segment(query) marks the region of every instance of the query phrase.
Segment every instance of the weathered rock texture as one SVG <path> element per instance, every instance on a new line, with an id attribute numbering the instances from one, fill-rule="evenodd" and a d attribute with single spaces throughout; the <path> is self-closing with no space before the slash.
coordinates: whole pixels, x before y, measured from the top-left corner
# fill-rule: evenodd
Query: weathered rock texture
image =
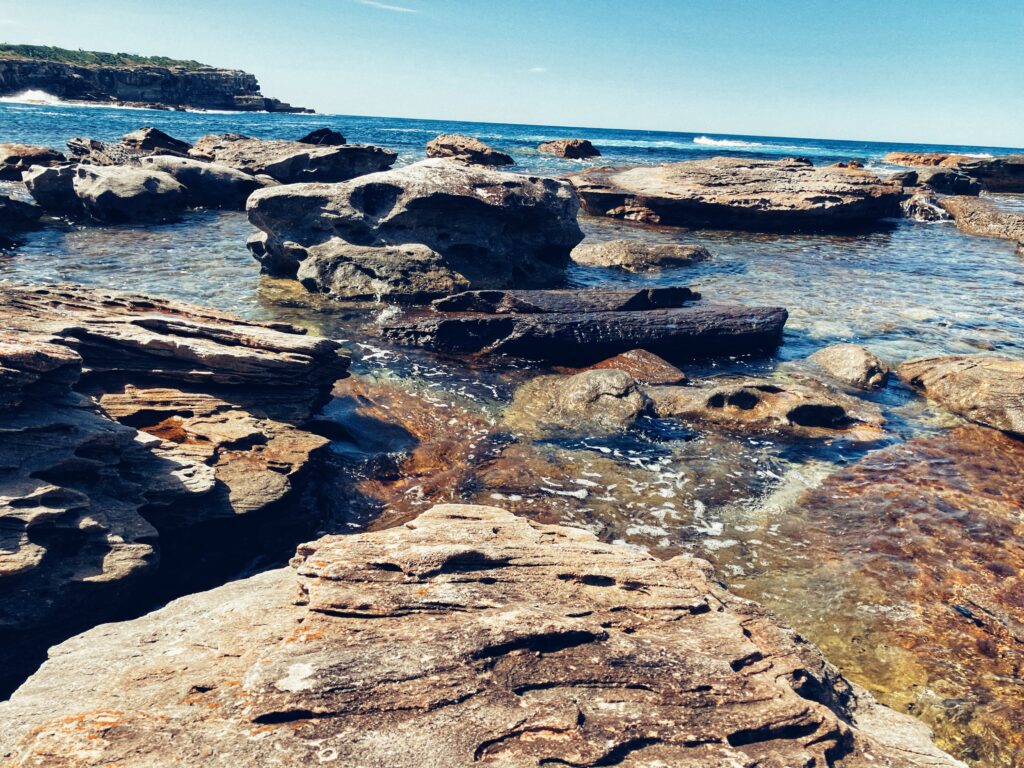
<path id="1" fill-rule="evenodd" d="M 540 144 L 537 149 L 542 153 L 549 154 L 568 159 L 584 159 L 601 156 L 600 151 L 587 139 L 558 139 Z"/>
<path id="2" fill-rule="evenodd" d="M 253 175 L 267 175 L 284 184 L 295 184 L 305 182 L 320 182 L 329 183 L 345 181 L 362 175 L 385 170 L 393 164 L 398 155 L 393 151 L 370 145 L 315 145 L 294 141 L 256 139 L 238 134 L 210 134 L 199 139 L 188 153 L 194 158 L 220 163 Z"/>
<path id="3" fill-rule="evenodd" d="M 186 189 L 171 175 L 160 171 L 121 166 L 99 166 L 81 165 L 76 168 L 72 178 L 72 190 L 83 212 L 92 219 L 102 222 L 116 223 L 134 221 L 159 221 L 175 217 L 187 204 Z"/>
<path id="4" fill-rule="evenodd" d="M 37 206 L 4 193 L 0 191 L 0 244 L 18 233 L 33 228 L 36 224 L 41 214 L 41 209 Z"/>
<path id="5" fill-rule="evenodd" d="M 58 165 L 66 160 L 63 154 L 51 148 L 46 147 L 22 144 L 7 143 L 0 145 L 0 180 L 10 180 L 21 181 L 22 173 L 33 165 L 46 166 Z"/>
<path id="6" fill-rule="evenodd" d="M 497 151 L 475 138 L 457 134 L 442 134 L 429 141 L 426 146 L 426 154 L 428 158 L 444 158 L 470 164 L 488 166 L 500 166 L 514 164 L 514 160 L 507 154 Z"/>
<path id="7" fill-rule="evenodd" d="M 790 380 L 778 379 L 737 379 L 711 382 L 703 386 L 649 388 L 646 393 L 652 398 L 655 412 L 660 416 L 678 418 L 688 422 L 740 432 L 772 432 L 807 438 L 842 438 L 872 441 L 882 437 L 884 420 L 877 406 L 843 394 L 811 379 Z"/>
<path id="8" fill-rule="evenodd" d="M 633 272 L 639 272 L 666 267 L 687 266 L 710 259 L 710 254 L 704 246 L 694 245 L 652 243 L 636 240 L 620 239 L 601 242 L 582 243 L 572 250 L 571 257 L 576 263 L 588 266 L 616 267 Z"/>
<path id="9" fill-rule="evenodd" d="M 384 319 L 380 324 L 383 335 L 397 342 L 455 354 L 504 354 L 533 359 L 545 359 L 564 364 L 590 364 L 605 357 L 641 347 L 675 357 L 694 357 L 763 350 L 778 345 L 787 316 L 786 309 L 707 304 L 700 302 L 700 295 L 682 287 L 638 290 L 492 291 L 468 292 L 434 302 L 433 311 L 407 312 Z"/>
<path id="10" fill-rule="evenodd" d="M 687 376 L 683 371 L 656 355 L 644 349 L 632 349 L 594 364 L 590 368 L 599 370 L 612 369 L 624 371 L 634 378 L 639 384 L 662 385 L 681 384 L 687 382 Z"/>
<path id="11" fill-rule="evenodd" d="M 141 158 L 142 168 L 170 175 L 184 187 L 186 203 L 191 207 L 244 209 L 246 201 L 251 193 L 266 186 L 259 178 L 222 164 L 174 156 L 157 155 Z"/>
<path id="12" fill-rule="evenodd" d="M 897 372 L 904 381 L 947 409 L 969 420 L 1019 436 L 1024 438 L 1024 360 L 977 355 L 925 358 L 909 361 L 898 367 Z"/>
<path id="13" fill-rule="evenodd" d="M 345 137 L 338 131 L 325 127 L 313 130 L 297 140 L 300 143 L 310 144 L 320 146 L 337 146 L 347 144 Z"/>
<path id="14" fill-rule="evenodd" d="M 1024 245 L 1024 214 L 1001 210 L 984 198 L 958 196 L 942 198 L 937 204 L 951 216 L 959 229 L 968 234 L 1005 239 L 1016 242 L 1019 247 Z"/>
<path id="15" fill-rule="evenodd" d="M 874 225 L 882 218 L 898 215 L 902 186 L 883 181 L 867 171 L 829 167 L 817 168 L 802 160 L 757 160 L 723 157 L 657 166 L 589 169 L 569 177 L 588 213 L 656 224 L 692 227 L 762 230 L 839 230 Z"/>
<path id="16" fill-rule="evenodd" d="M 291 569 L 279 570 L 184 599 L 134 622 L 98 628 L 59 647 L 41 671 L 0 709 L 5 724 L 0 741 L 9 766 L 87 767 L 124 763 L 140 768 L 217 761 L 225 765 L 280 766 L 321 762 L 386 766 L 694 765 L 958 766 L 929 743 L 925 729 L 852 690 L 809 644 L 779 626 L 753 604 L 733 597 L 712 583 L 705 563 L 684 557 L 663 562 L 634 550 L 599 543 L 589 532 L 534 524 L 491 507 L 439 506 L 403 527 L 377 533 L 330 537 L 300 547 Z"/>
<path id="17" fill-rule="evenodd" d="M 0 96 L 12 95 L 28 90 L 41 90 L 65 100 L 166 106 L 224 110 L 287 112 L 303 112 L 308 111 L 262 95 L 256 77 L 243 71 L 212 68 L 188 69 L 180 67 L 145 66 L 78 66 L 60 62 L 29 59 L 3 58 L 0 62 Z"/>
<path id="18" fill-rule="evenodd" d="M 836 380 L 853 387 L 864 389 L 878 388 L 885 384 L 891 371 L 890 367 L 870 351 L 858 345 L 852 344 L 834 344 L 813 353 L 808 359 Z"/>
<path id="19" fill-rule="evenodd" d="M 542 286 L 561 280 L 572 248 L 583 238 L 575 217 L 579 206 L 570 186 L 554 180 L 510 174 L 442 160 L 429 160 L 383 173 L 368 175 L 343 184 L 289 185 L 255 192 L 248 202 L 249 219 L 266 234 L 251 241 L 250 246 L 266 272 L 283 276 L 300 276 L 308 287 L 350 298 L 379 295 L 418 300 L 442 295 L 468 286 L 490 288 Z"/>
<path id="20" fill-rule="evenodd" d="M 983 189 L 991 191 L 1017 192 L 1024 191 L 1024 155 L 1016 155 L 988 158 L 939 153 L 916 153 L 894 152 L 885 156 L 884 161 L 895 165 L 918 167 L 935 167 L 952 168 L 977 181 Z"/>

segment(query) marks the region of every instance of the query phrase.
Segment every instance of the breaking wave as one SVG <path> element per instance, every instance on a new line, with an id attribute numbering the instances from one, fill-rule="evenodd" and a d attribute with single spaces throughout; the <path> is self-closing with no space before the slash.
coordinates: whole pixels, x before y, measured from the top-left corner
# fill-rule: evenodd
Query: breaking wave
<path id="1" fill-rule="evenodd" d="M 755 148 L 768 146 L 759 142 L 752 142 L 739 140 L 725 139 L 714 139 L 707 136 L 698 136 L 693 139 L 692 143 L 705 146 L 741 148 Z"/>

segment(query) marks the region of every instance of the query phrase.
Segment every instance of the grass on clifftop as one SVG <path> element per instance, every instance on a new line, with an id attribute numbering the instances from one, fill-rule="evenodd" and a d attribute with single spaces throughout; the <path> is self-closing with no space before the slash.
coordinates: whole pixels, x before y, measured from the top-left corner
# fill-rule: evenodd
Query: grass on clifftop
<path id="1" fill-rule="evenodd" d="M 193 60 L 179 60 L 161 56 L 143 56 L 125 53 L 112 53 L 66 49 L 50 46 L 28 45 L 19 45 L 0 43 L 0 59 L 27 59 L 62 63 L 81 66 L 109 66 L 132 67 L 155 66 L 194 69 L 205 68 L 209 66 Z"/>

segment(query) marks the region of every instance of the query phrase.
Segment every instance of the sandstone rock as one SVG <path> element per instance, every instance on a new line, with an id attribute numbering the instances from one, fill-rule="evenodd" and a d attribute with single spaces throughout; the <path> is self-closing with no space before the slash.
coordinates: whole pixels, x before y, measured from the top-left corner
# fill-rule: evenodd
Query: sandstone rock
<path id="1" fill-rule="evenodd" d="M 158 155 L 142 158 L 142 168 L 168 174 L 184 187 L 187 204 L 191 206 L 213 208 L 227 208 L 244 210 L 246 201 L 251 193 L 265 186 L 256 177 L 225 165 L 181 157 Z"/>
<path id="2" fill-rule="evenodd" d="M 504 414 L 504 423 L 516 433 L 531 436 L 553 434 L 605 435 L 628 429 L 646 409 L 647 403 L 632 377 L 622 370 L 607 370 L 591 370 L 568 376 L 538 376 L 519 387 Z"/>
<path id="3" fill-rule="evenodd" d="M 296 141 L 300 143 L 322 146 L 338 146 L 346 144 L 346 138 L 339 132 L 329 128 L 321 128 L 312 131 Z"/>
<path id="4" fill-rule="evenodd" d="M 788 315 L 783 308 L 753 308 L 699 303 L 699 295 L 684 289 L 650 289 L 638 291 L 485 291 L 469 293 L 434 302 L 434 312 L 405 312 L 382 320 L 379 325 L 384 336 L 396 342 L 454 354 L 505 354 L 524 358 L 552 360 L 561 364 L 589 364 L 639 346 L 676 357 L 692 357 L 764 350 L 778 345 Z"/>
<path id="5" fill-rule="evenodd" d="M 294 277 L 301 262 L 310 256 L 310 248 L 336 240 L 318 251 L 316 259 L 336 261 L 368 275 L 356 283 L 358 293 L 368 281 L 390 282 L 390 273 L 400 275 L 388 291 L 401 295 L 432 292 L 422 290 L 424 284 L 436 285 L 434 276 L 443 272 L 453 285 L 468 284 L 475 287 L 545 286 L 562 279 L 570 250 L 583 238 L 575 218 L 579 207 L 571 188 L 563 182 L 504 173 L 440 160 L 432 160 L 334 185 L 288 185 L 256 192 L 247 204 L 250 221 L 267 234 L 252 250 L 268 273 Z M 414 261 L 400 265 L 403 249 L 416 245 Z M 428 254 L 428 249 L 441 257 L 438 261 Z M 409 282 L 404 275 L 420 275 Z"/>
<path id="6" fill-rule="evenodd" d="M 130 165 L 136 163 L 140 156 L 139 152 L 130 148 L 124 143 L 111 143 L 83 137 L 74 137 L 66 143 L 74 162 L 83 164 L 99 166 Z"/>
<path id="7" fill-rule="evenodd" d="M 624 371 L 634 378 L 639 384 L 658 385 L 684 384 L 688 379 L 685 373 L 679 369 L 658 356 L 644 349 L 633 349 L 594 364 L 591 368 L 600 370 L 611 369 Z"/>
<path id="8" fill-rule="evenodd" d="M 123 135 L 122 144 L 130 150 L 143 155 L 176 155 L 185 156 L 191 147 L 189 143 L 175 138 L 160 130 L 152 127 L 143 127 Z"/>
<path id="9" fill-rule="evenodd" d="M 81 357 L 66 346 L 48 341 L 44 338 L 33 338 L 26 335 L 0 332 L 0 410 L 8 410 L 19 406 L 27 399 L 34 397 L 43 399 L 59 397 L 70 394 L 71 387 L 78 379 L 81 373 Z"/>
<path id="10" fill-rule="evenodd" d="M 902 189 L 863 170 L 817 168 L 795 159 L 765 160 L 720 157 L 658 166 L 589 169 L 569 177 L 587 213 L 663 225 L 756 230 L 841 230 L 874 225 L 882 218 L 898 215 Z"/>
<path id="11" fill-rule="evenodd" d="M 1017 192 L 1024 191 L 1024 155 L 1013 155 L 990 158 L 941 153 L 912 153 L 894 152 L 885 156 L 884 161 L 894 165 L 918 167 L 934 167 L 953 168 L 978 182 L 981 188 L 990 191 Z"/>
<path id="12" fill-rule="evenodd" d="M 8 180 L 21 181 L 22 173 L 32 166 L 51 166 L 63 163 L 66 159 L 63 154 L 49 147 L 10 143 L 0 144 L 0 180 Z"/>
<path id="13" fill-rule="evenodd" d="M 79 203 L 74 187 L 74 181 L 77 171 L 76 166 L 69 165 L 65 166 L 53 167 L 36 166 L 25 172 L 23 179 L 29 192 L 41 208 L 48 212 L 58 214 L 73 214 L 79 212 Z"/>
<path id="14" fill-rule="evenodd" d="M 813 353 L 808 359 L 834 378 L 848 385 L 863 389 L 879 388 L 885 384 L 891 371 L 890 367 L 868 350 L 860 346 L 852 344 L 834 344 Z"/>
<path id="15" fill-rule="evenodd" d="M 665 563 L 636 550 L 604 544 L 583 531 L 531 523 L 492 507 L 438 506 L 403 527 L 375 533 L 329 537 L 301 547 L 292 565 L 184 599 L 136 621 L 97 628 L 53 650 L 50 661 L 1 708 L 0 752 L 12 768 L 45 762 L 53 768 L 85 768 L 121 762 L 140 768 L 206 762 L 211 754 L 226 764 L 276 767 L 321 762 L 438 768 L 459 765 L 716 765 L 958 766 L 928 742 L 926 729 L 854 692 L 817 651 L 749 602 L 734 598 L 712 582 L 705 563 L 681 556 Z M 856 725 L 861 710 L 872 730 Z"/>
<path id="16" fill-rule="evenodd" d="M 922 168 L 915 172 L 917 177 L 917 185 L 929 188 L 941 194 L 960 195 L 976 195 L 980 193 L 981 187 L 978 182 L 956 168 Z"/>
<path id="17" fill-rule="evenodd" d="M 265 174 L 285 184 L 308 182 L 341 182 L 366 174 L 382 171 L 390 167 L 398 156 L 395 152 L 378 147 L 366 145 L 315 146 L 298 142 L 256 139 L 236 134 L 206 135 L 199 139 L 188 154 L 194 158 L 224 164 L 253 175 Z"/>
<path id="18" fill-rule="evenodd" d="M 741 378 L 729 380 L 714 380 L 703 386 L 673 387 L 653 387 L 644 391 L 652 398 L 654 410 L 659 416 L 677 418 L 697 424 L 739 432 L 774 432 L 803 438 L 844 438 L 862 441 L 872 441 L 882 437 L 884 420 L 877 406 L 842 394 L 811 379 L 794 380 Z"/>
<path id="19" fill-rule="evenodd" d="M 589 266 L 618 267 L 630 272 L 639 272 L 662 267 L 672 267 L 687 266 L 709 259 L 711 254 L 703 246 L 695 245 L 652 243 L 636 240 L 621 239 L 609 241 L 582 243 L 572 250 L 571 257 L 576 263 Z"/>
<path id="20" fill-rule="evenodd" d="M 177 215 L 186 206 L 186 189 L 170 175 L 162 172 L 122 166 L 110 167 L 79 165 L 72 179 L 72 187 L 84 212 L 93 219 L 103 222 L 113 222 L 166 220 Z"/>
<path id="21" fill-rule="evenodd" d="M 909 361 L 899 366 L 897 372 L 901 379 L 947 409 L 969 420 L 1019 436 L 1024 438 L 1024 361 L 999 357 L 989 357 L 977 355 L 924 358 Z"/>
<path id="22" fill-rule="evenodd" d="M 568 159 L 584 159 L 601 156 L 600 152 L 588 139 L 560 139 L 541 143 L 537 149 L 542 153 L 549 154 Z"/>
<path id="23" fill-rule="evenodd" d="M 429 141 L 426 146 L 426 154 L 428 158 L 440 158 L 451 159 L 470 164 L 489 166 L 498 166 L 514 164 L 514 160 L 508 155 L 495 150 L 477 139 L 459 134 L 442 134 Z"/>
<path id="24" fill-rule="evenodd" d="M 960 230 L 968 234 L 1005 239 L 1024 245 L 1024 214 L 1000 210 L 986 199 L 966 196 L 941 198 L 938 203 L 953 219 Z"/>
<path id="25" fill-rule="evenodd" d="M 916 167 L 930 167 L 955 165 L 961 160 L 967 159 L 968 156 L 945 153 L 890 152 L 884 156 L 883 162 L 893 165 Z"/>
<path id="26" fill-rule="evenodd" d="M 22 201 L 0 191 L 0 243 L 18 233 L 32 228 L 38 222 L 41 212 L 39 207 L 28 202 Z"/>

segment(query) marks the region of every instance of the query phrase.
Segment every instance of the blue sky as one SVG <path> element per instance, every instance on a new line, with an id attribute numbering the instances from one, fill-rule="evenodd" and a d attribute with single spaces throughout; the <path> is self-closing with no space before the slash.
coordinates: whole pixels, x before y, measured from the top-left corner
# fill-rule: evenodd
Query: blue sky
<path id="1" fill-rule="evenodd" d="M 0 0 L 0 40 L 176 56 L 250 71 L 258 75 L 266 94 L 323 111 L 354 114 L 664 130 L 1023 147 L 1024 141 L 1024 5 L 1020 0 L 845 0 L 505 0 L 235 0 Z"/>

